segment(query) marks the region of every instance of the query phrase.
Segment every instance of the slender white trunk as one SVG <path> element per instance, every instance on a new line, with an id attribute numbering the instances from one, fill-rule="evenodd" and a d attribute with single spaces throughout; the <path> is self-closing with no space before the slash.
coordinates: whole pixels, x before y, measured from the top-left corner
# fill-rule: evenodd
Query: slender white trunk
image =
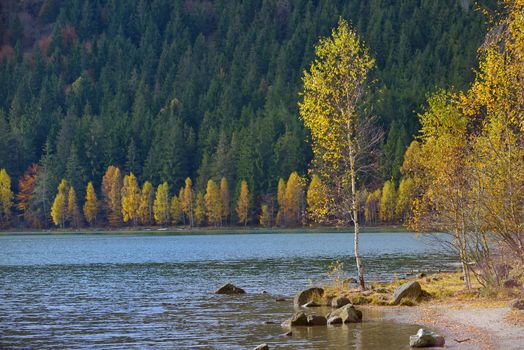
<path id="1" fill-rule="evenodd" d="M 352 206 L 352 212 L 354 227 L 354 252 L 356 263 L 358 275 L 358 279 L 359 285 L 361 290 L 365 290 L 364 268 L 362 262 L 359 252 L 359 241 L 360 229 L 358 211 L 358 203 L 356 189 L 356 181 L 355 160 L 352 156 L 350 160 L 351 172 L 351 184 Z"/>

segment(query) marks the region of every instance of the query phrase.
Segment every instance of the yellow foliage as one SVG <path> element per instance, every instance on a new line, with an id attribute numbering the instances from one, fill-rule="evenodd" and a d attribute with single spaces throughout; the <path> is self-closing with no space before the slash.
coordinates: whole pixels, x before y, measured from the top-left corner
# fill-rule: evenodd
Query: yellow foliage
<path id="1" fill-rule="evenodd" d="M 156 193 L 155 199 L 153 205 L 153 210 L 155 221 L 158 225 L 165 225 L 169 224 L 170 220 L 170 214 L 169 191 L 167 181 L 158 186 Z"/>
<path id="2" fill-rule="evenodd" d="M 141 197 L 140 187 L 139 186 L 136 178 L 132 172 L 130 174 L 125 176 L 123 186 L 121 190 L 121 198 L 123 221 L 125 222 L 132 221 L 134 226 L 137 223 L 139 215 L 139 209 Z"/>
<path id="3" fill-rule="evenodd" d="M 63 228 L 65 227 L 65 223 L 67 218 L 67 198 L 69 189 L 69 185 L 66 180 L 62 179 L 58 187 L 58 192 L 53 202 L 51 209 L 51 217 L 54 224 Z"/>
<path id="4" fill-rule="evenodd" d="M 86 198 L 83 209 L 84 216 L 89 225 L 93 226 L 96 222 L 97 214 L 98 216 L 99 205 L 98 201 L 92 182 L 90 181 L 87 186 L 86 191 Z"/>
<path id="5" fill-rule="evenodd" d="M 307 197 L 308 217 L 315 222 L 322 223 L 327 221 L 328 213 L 328 204 L 327 191 L 319 176 L 314 173 L 307 192 Z"/>
<path id="6" fill-rule="evenodd" d="M 384 184 L 381 194 L 380 202 L 379 207 L 379 216 L 381 221 L 386 222 L 390 222 L 395 219 L 396 201 L 397 193 L 396 195 L 395 184 L 393 180 L 387 180 Z"/>
<path id="7" fill-rule="evenodd" d="M 181 218 L 182 214 L 182 210 L 181 205 L 179 199 L 176 195 L 174 195 L 171 200 L 171 220 L 173 225 L 177 225 L 179 222 Z"/>
<path id="8" fill-rule="evenodd" d="M 139 222 L 144 225 L 149 225 L 153 223 L 154 216 L 153 215 L 153 204 L 155 195 L 153 185 L 147 180 L 143 185 L 140 196 L 139 206 L 138 209 L 138 214 L 137 212 Z"/>
<path id="9" fill-rule="evenodd" d="M 67 211 L 67 219 L 72 227 L 79 227 L 82 219 L 81 216 L 77 201 L 76 193 L 75 188 L 71 186 L 68 192 Z"/>
<path id="10" fill-rule="evenodd" d="M 227 179 L 223 176 L 220 183 L 220 195 L 221 201 L 222 215 L 222 219 L 225 223 L 227 221 L 230 214 L 230 207 L 231 203 L 229 185 Z"/>
<path id="11" fill-rule="evenodd" d="M 236 208 L 236 212 L 238 217 L 238 222 L 242 224 L 247 225 L 247 221 L 249 220 L 249 193 L 247 181 L 243 180 L 241 182 L 240 191 L 238 199 Z"/>
<path id="12" fill-rule="evenodd" d="M 13 198 L 13 193 L 11 190 L 11 180 L 6 170 L 4 169 L 0 169 L 0 228 L 7 228 L 10 224 L 12 214 Z"/>
<path id="13" fill-rule="evenodd" d="M 198 192 L 196 198 L 196 200 L 194 212 L 194 216 L 195 222 L 197 226 L 201 226 L 205 224 L 206 218 L 206 211 L 204 195 L 202 193 Z"/>
<path id="14" fill-rule="evenodd" d="M 208 221 L 210 222 L 208 223 L 216 226 L 220 224 L 221 222 L 223 212 L 222 211 L 222 204 L 221 200 L 220 191 L 217 185 L 213 180 L 208 180 L 207 187 L 205 197 L 205 203 Z"/>

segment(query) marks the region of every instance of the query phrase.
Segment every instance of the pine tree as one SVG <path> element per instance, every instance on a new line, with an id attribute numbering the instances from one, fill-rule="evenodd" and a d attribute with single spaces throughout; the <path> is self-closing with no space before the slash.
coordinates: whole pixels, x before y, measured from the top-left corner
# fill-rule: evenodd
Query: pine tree
<path id="1" fill-rule="evenodd" d="M 11 189 L 11 180 L 6 170 L 4 169 L 0 169 L 0 228 L 7 228 L 10 226 L 12 213 L 13 201 L 13 193 Z"/>
<path id="2" fill-rule="evenodd" d="M 56 226 L 60 226 L 60 228 L 64 228 L 66 223 L 67 215 L 68 196 L 69 188 L 69 183 L 63 179 L 58 187 L 58 191 L 51 208 L 51 215 L 53 222 Z"/>
<path id="3" fill-rule="evenodd" d="M 319 176 L 313 173 L 312 179 L 309 185 L 307 193 L 307 208 L 308 218 L 313 221 L 318 223 L 322 223 L 328 221 L 328 199 L 326 195 L 326 189 Z"/>
<path id="4" fill-rule="evenodd" d="M 87 186 L 86 191 L 86 196 L 84 205 L 83 210 L 84 216 L 87 222 L 90 226 L 94 226 L 96 224 L 96 220 L 98 215 L 99 207 L 99 203 L 92 182 L 90 181 Z"/>
<path id="5" fill-rule="evenodd" d="M 143 185 L 140 198 L 140 202 L 138 210 L 138 214 L 139 222 L 143 225 L 151 225 L 154 219 L 153 214 L 153 204 L 155 196 L 154 189 L 152 185 L 148 180 Z"/>
<path id="6" fill-rule="evenodd" d="M 246 181 L 242 179 L 240 187 L 240 191 L 237 202 L 236 211 L 239 223 L 246 226 L 249 219 L 249 194 L 248 185 Z"/>
<path id="7" fill-rule="evenodd" d="M 67 208 L 67 220 L 71 227 L 78 228 L 81 224 L 81 219 L 82 221 L 81 215 L 77 201 L 76 191 L 73 186 L 70 186 L 68 193 Z"/>
<path id="8" fill-rule="evenodd" d="M 231 201 L 230 196 L 229 185 L 226 177 L 222 177 L 220 184 L 220 195 L 221 201 L 222 215 L 221 215 L 223 223 L 227 223 L 230 215 L 230 211 Z"/>
<path id="9" fill-rule="evenodd" d="M 156 193 L 155 198 L 153 205 L 153 210 L 155 221 L 158 225 L 165 225 L 169 224 L 170 220 L 170 213 L 169 192 L 168 183 L 164 182 L 158 186 Z"/>
<path id="10" fill-rule="evenodd" d="M 222 203 L 220 194 L 220 190 L 213 180 L 209 180 L 207 184 L 205 199 L 206 211 L 209 224 L 217 226 L 221 223 L 223 213 L 222 208 Z"/>
<path id="11" fill-rule="evenodd" d="M 136 225 L 138 221 L 140 201 L 141 197 L 140 187 L 139 186 L 136 178 L 133 173 L 128 174 L 124 178 L 123 186 L 121 190 L 121 200 L 123 221 L 126 222 L 131 221 L 133 225 Z"/>
<path id="12" fill-rule="evenodd" d="M 183 194 L 182 203 L 182 208 L 184 213 L 188 219 L 191 227 L 194 225 L 194 208 L 193 195 L 192 182 L 190 178 L 188 177 L 185 181 L 185 185 Z"/>

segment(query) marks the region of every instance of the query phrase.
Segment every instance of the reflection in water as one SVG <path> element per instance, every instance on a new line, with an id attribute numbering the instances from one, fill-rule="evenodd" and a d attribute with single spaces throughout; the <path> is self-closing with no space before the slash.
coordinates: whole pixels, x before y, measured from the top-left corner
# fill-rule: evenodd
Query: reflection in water
<path id="1" fill-rule="evenodd" d="M 416 333 L 417 327 L 380 320 L 380 314 L 366 312 L 363 324 L 293 329 L 293 337 L 282 336 L 286 331 L 279 324 L 293 313 L 292 301 L 276 302 L 275 295 L 288 296 L 309 285 L 309 280 L 325 281 L 325 271 L 334 258 L 344 261 L 349 275 L 354 272 L 352 257 L 347 254 L 351 246 L 351 236 L 346 234 L 284 234 L 254 235 L 205 236 L 117 236 L 113 237 L 85 235 L 67 236 L 0 236 L 0 348 L 92 348 L 247 349 L 264 342 L 282 349 L 355 349 L 406 348 L 408 335 Z M 428 245 L 409 234 L 364 234 L 362 238 L 364 255 L 368 276 L 373 279 L 391 279 L 394 273 L 417 269 L 447 268 L 454 260 L 442 254 L 427 255 Z M 227 280 L 245 288 L 249 294 L 242 296 L 215 295 L 210 292 Z M 328 313 L 326 308 L 315 312 Z"/>

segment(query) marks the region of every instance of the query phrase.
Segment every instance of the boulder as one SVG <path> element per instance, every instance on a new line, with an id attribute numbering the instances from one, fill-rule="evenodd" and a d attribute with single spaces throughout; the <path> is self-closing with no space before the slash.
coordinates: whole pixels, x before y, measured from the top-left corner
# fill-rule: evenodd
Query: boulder
<path id="1" fill-rule="evenodd" d="M 291 327 L 300 326 L 307 326 L 308 324 L 308 319 L 307 315 L 303 312 L 298 312 L 293 315 L 290 319 L 288 319 L 281 324 L 283 327 L 287 327 L 287 328 Z"/>
<path id="2" fill-rule="evenodd" d="M 237 287 L 230 283 L 227 283 L 214 292 L 216 293 L 214 294 L 245 294 L 245 291 L 241 288 Z"/>
<path id="3" fill-rule="evenodd" d="M 254 348 L 254 350 L 269 350 L 269 346 L 268 345 L 264 343 L 265 344 L 262 344 Z"/>
<path id="4" fill-rule="evenodd" d="M 334 308 L 339 308 L 351 303 L 350 299 L 346 297 L 337 297 L 333 299 L 332 298 L 331 306 Z"/>
<path id="5" fill-rule="evenodd" d="M 416 335 L 410 336 L 410 347 L 443 347 L 445 343 L 444 337 L 426 329 L 420 328 Z"/>
<path id="6" fill-rule="evenodd" d="M 295 296 L 294 301 L 294 305 L 297 306 L 301 306 L 311 301 L 317 300 L 317 301 L 323 296 L 324 292 L 325 291 L 321 288 L 317 287 L 313 287 L 300 292 Z"/>
<path id="7" fill-rule="evenodd" d="M 327 324 L 327 320 L 324 316 L 318 315 L 309 315 L 308 317 L 307 315 L 308 325 L 309 326 L 322 326 Z"/>
<path id="8" fill-rule="evenodd" d="M 516 300 L 512 300 L 510 303 L 511 308 L 520 310 L 524 310 L 524 299 L 514 299 Z"/>
<path id="9" fill-rule="evenodd" d="M 335 310 L 328 314 L 326 318 L 333 321 L 338 317 L 340 318 L 342 323 L 357 323 L 362 321 L 362 311 L 358 310 L 351 304 L 347 304 L 347 305 Z"/>
<path id="10" fill-rule="evenodd" d="M 398 305 L 403 298 L 410 298 L 415 299 L 419 298 L 422 293 L 421 285 L 416 281 L 411 281 L 413 282 L 408 282 L 404 284 L 399 287 L 394 291 L 392 305 Z"/>

